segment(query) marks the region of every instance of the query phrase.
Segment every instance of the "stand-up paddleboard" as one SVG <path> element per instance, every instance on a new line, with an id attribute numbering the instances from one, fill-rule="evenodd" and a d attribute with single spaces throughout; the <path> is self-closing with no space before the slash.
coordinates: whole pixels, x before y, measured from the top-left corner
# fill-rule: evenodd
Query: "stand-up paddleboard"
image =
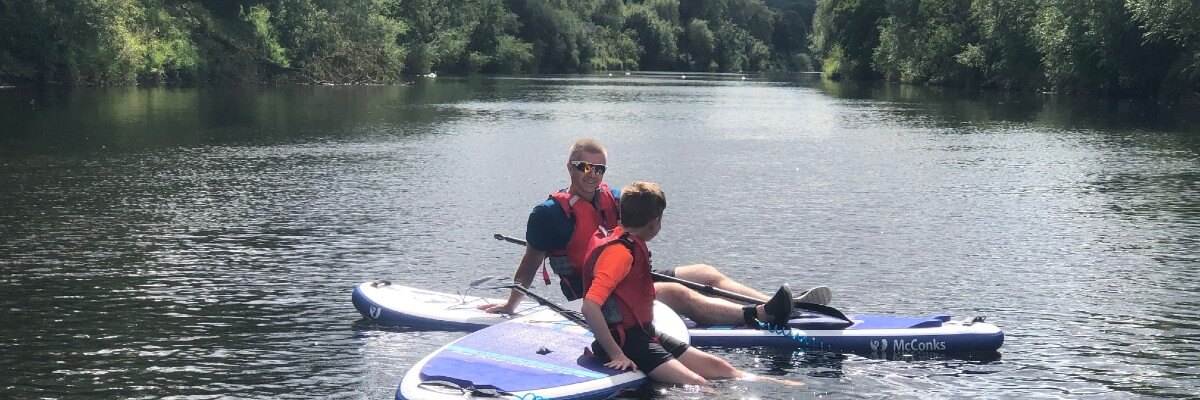
<path id="1" fill-rule="evenodd" d="M 1004 333 L 996 326 L 985 322 L 980 318 L 953 320 L 948 314 L 925 317 L 906 317 L 871 315 L 849 315 L 850 322 L 825 316 L 807 314 L 797 318 L 793 318 L 786 327 L 767 324 L 762 330 L 746 326 L 701 326 L 691 321 L 687 321 L 693 344 L 703 346 L 747 347 L 752 346 L 792 347 L 822 351 L 886 356 L 916 353 L 961 353 L 994 352 L 1003 345 Z"/>
<path id="2" fill-rule="evenodd" d="M 950 316 L 906 317 L 871 315 L 849 315 L 849 321 L 816 314 L 806 314 L 790 320 L 787 327 L 767 326 L 765 330 L 744 326 L 701 326 L 686 320 L 694 345 L 735 347 L 756 346 L 770 346 L 873 355 L 898 355 L 916 352 L 929 353 L 959 353 L 994 352 L 1002 346 L 1005 335 L 999 328 L 978 318 L 952 320 Z M 475 330 L 543 310 L 542 306 L 524 302 L 511 317 L 487 313 L 476 309 L 477 305 L 501 300 L 464 295 L 442 293 L 378 282 L 359 283 L 354 292 L 353 301 L 359 312 L 367 318 L 386 325 L 418 326 L 451 329 Z"/>
<path id="3" fill-rule="evenodd" d="M 620 390 L 639 386 L 648 378 L 641 372 L 607 368 L 599 358 L 583 353 L 589 347 L 594 338 L 589 331 L 552 310 L 542 309 L 521 317 L 474 332 L 441 348 L 418 362 L 406 373 L 397 391 L 396 399 L 420 399 L 424 400 L 461 399 L 465 397 L 496 397 L 522 399 L 601 399 L 610 397 Z M 689 338 L 685 324 L 669 307 L 655 302 L 655 328 L 686 342 Z M 567 308 L 578 309 L 580 301 L 569 303 Z"/>
<path id="4" fill-rule="evenodd" d="M 457 329 L 473 331 L 536 312 L 546 308 L 532 302 L 524 302 L 516 308 L 514 314 L 508 315 L 489 313 L 477 309 L 478 305 L 499 303 L 505 301 L 500 299 L 492 299 L 465 294 L 454 294 L 437 292 L 394 284 L 384 281 L 371 281 L 357 285 L 352 296 L 352 300 L 357 310 L 365 317 L 383 325 L 419 327 L 442 329 Z"/>

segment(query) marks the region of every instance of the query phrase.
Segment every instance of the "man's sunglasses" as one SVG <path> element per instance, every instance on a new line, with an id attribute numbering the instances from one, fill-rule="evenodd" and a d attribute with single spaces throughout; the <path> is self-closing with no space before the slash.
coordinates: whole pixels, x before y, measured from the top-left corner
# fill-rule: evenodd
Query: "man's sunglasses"
<path id="1" fill-rule="evenodd" d="M 577 170 L 585 174 L 594 170 L 598 175 L 603 175 L 606 171 L 607 167 L 603 164 L 595 164 L 582 161 L 570 161 L 569 164 L 573 165 Z"/>

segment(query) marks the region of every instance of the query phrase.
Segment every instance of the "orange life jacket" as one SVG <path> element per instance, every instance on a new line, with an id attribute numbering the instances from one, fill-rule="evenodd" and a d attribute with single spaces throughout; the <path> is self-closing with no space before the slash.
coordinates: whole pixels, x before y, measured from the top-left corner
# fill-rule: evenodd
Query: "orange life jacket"
<path id="1" fill-rule="evenodd" d="M 563 294 L 569 300 L 575 300 L 583 297 L 586 292 L 582 283 L 582 268 L 585 262 L 590 241 L 602 227 L 609 230 L 616 228 L 620 217 L 619 203 L 606 183 L 601 182 L 596 192 L 597 200 L 596 204 L 564 191 L 552 193 L 549 197 L 564 210 L 569 220 L 574 221 L 574 229 L 567 245 L 562 249 L 554 249 L 547 252 L 549 265 L 560 278 L 560 284 Z M 548 285 L 551 279 L 543 266 L 543 278 Z"/>
<path id="2" fill-rule="evenodd" d="M 597 237 L 593 239 L 588 253 L 588 259 L 583 272 L 583 282 L 585 290 L 589 288 L 594 278 L 595 263 L 604 249 L 612 245 L 623 245 L 631 251 L 633 262 L 630 270 L 623 280 L 617 284 L 613 292 L 601 307 L 610 328 L 622 335 L 625 330 L 635 327 L 650 327 L 653 320 L 653 303 L 656 295 L 651 273 L 650 253 L 643 239 L 619 229 L 606 237 Z"/>

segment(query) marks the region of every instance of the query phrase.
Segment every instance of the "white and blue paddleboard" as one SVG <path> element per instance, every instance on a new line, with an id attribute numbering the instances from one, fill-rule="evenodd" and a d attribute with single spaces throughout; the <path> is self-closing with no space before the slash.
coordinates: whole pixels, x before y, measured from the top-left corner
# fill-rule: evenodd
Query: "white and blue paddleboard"
<path id="1" fill-rule="evenodd" d="M 542 309 L 517 318 L 476 331 L 437 350 L 414 365 L 403 378 L 396 394 L 397 399 L 447 400 L 469 397 L 496 397 L 512 399 L 601 399 L 610 397 L 622 389 L 637 387 L 648 378 L 642 372 L 606 368 L 601 360 L 584 352 L 594 339 L 587 329 L 572 322 L 553 310 Z M 685 324 L 668 306 L 655 302 L 655 328 L 686 342 L 689 338 Z M 578 309 L 580 301 L 568 303 L 567 308 Z"/>
<path id="2" fill-rule="evenodd" d="M 937 315 L 925 317 L 909 317 L 870 315 L 848 315 L 851 322 L 821 315 L 805 314 L 791 320 L 786 328 L 768 325 L 763 329 L 755 329 L 748 326 L 702 326 L 686 320 L 694 345 L 703 346 L 743 347 L 756 346 L 790 347 L 839 353 L 849 353 L 885 357 L 918 353 L 970 353 L 993 352 L 1003 346 L 1004 334 L 997 326 L 984 322 L 982 318 L 954 320 L 948 315 Z"/>
<path id="3" fill-rule="evenodd" d="M 805 314 L 791 320 L 786 327 L 769 327 L 761 329 L 743 325 L 731 326 L 702 326 L 685 319 L 693 345 L 735 347 L 758 346 L 790 347 L 833 352 L 885 356 L 919 353 L 969 353 L 997 351 L 1003 345 L 1004 335 L 999 328 L 978 318 L 953 320 L 948 314 L 923 317 L 911 317 L 876 315 L 849 315 L 851 321 L 815 314 Z M 352 299 L 359 312 L 367 318 L 385 325 L 475 330 L 544 310 L 534 303 L 523 303 L 513 316 L 490 314 L 477 309 L 477 305 L 502 301 L 480 297 L 435 292 L 375 281 L 356 285 Z"/>
<path id="4" fill-rule="evenodd" d="M 418 327 L 441 329 L 456 329 L 473 331 L 536 312 L 546 308 L 532 302 L 524 302 L 516 308 L 514 314 L 506 315 L 490 313 L 477 309 L 478 305 L 499 303 L 505 300 L 461 294 L 442 293 L 400 285 L 395 285 L 385 281 L 371 281 L 357 285 L 352 296 L 352 301 L 359 312 L 365 317 L 383 325 Z"/>

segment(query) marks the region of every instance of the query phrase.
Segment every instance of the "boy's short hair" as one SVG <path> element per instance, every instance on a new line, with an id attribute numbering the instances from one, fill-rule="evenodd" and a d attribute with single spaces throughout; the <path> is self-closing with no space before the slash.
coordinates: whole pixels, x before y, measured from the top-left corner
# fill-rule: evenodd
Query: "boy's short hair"
<path id="1" fill-rule="evenodd" d="M 666 200 L 665 195 L 658 185 L 652 182 L 638 181 L 629 184 L 623 187 L 620 200 L 621 216 L 621 222 L 624 227 L 637 228 L 644 227 L 656 218 L 661 217 L 666 206 Z"/>
<path id="2" fill-rule="evenodd" d="M 590 137 L 585 137 L 574 142 L 570 149 L 568 161 L 573 161 L 577 160 L 576 157 L 580 152 L 586 151 L 592 153 L 604 154 L 606 158 L 607 156 L 606 148 L 595 139 Z"/>

